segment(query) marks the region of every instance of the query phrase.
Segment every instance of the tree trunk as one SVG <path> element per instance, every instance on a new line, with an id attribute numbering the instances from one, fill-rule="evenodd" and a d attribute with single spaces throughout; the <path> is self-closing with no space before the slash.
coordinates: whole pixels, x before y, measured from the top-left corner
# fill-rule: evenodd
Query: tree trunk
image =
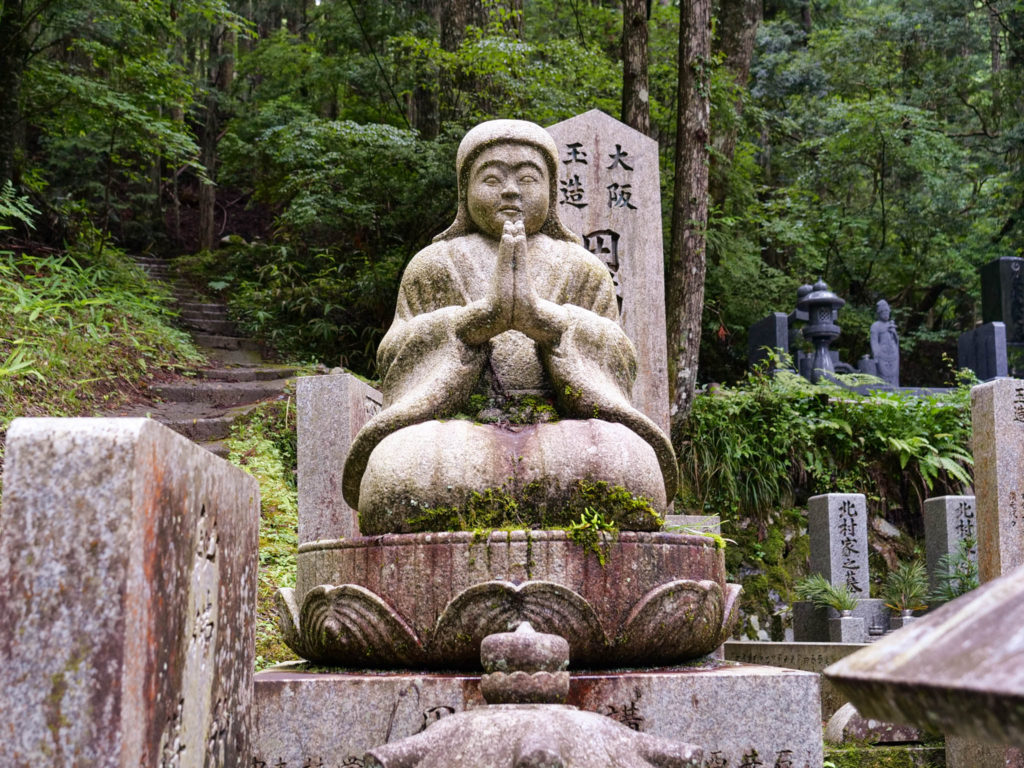
<path id="1" fill-rule="evenodd" d="M 728 169 L 732 163 L 738 131 L 738 120 L 743 108 L 743 97 L 749 77 L 757 30 L 762 17 L 762 0 L 720 0 L 718 51 L 724 58 L 724 63 L 735 84 L 737 96 L 733 104 L 737 120 L 721 131 L 716 131 L 713 141 L 716 151 L 713 167 L 709 183 L 710 196 L 713 204 L 720 207 L 724 202 L 728 191 Z"/>
<path id="2" fill-rule="evenodd" d="M 230 86 L 234 71 L 233 44 L 233 33 L 220 26 L 211 37 L 209 43 L 209 69 L 210 87 L 206 102 L 205 118 L 200 137 L 200 161 L 206 170 L 209 181 L 200 183 L 199 194 L 199 249 L 204 250 L 213 250 L 219 237 L 216 222 L 216 179 L 217 149 L 223 117 L 220 108 L 220 100 Z"/>
<path id="3" fill-rule="evenodd" d="M 669 263 L 666 284 L 666 305 L 672 442 L 678 446 L 678 435 L 692 405 L 695 387 L 700 343 L 705 273 L 705 234 L 707 219 L 708 150 L 710 98 L 710 0 L 693 0 L 680 4 L 680 29 L 677 127 L 675 153 L 676 163 Z"/>
<path id="4" fill-rule="evenodd" d="M 433 76 L 429 72 L 419 72 L 409 101 L 408 122 L 424 139 L 432 140 L 438 136 L 440 124 L 437 94 L 437 83 L 423 82 Z M 415 10 L 426 15 L 440 28 L 443 3 L 439 0 L 415 0 L 414 5 Z"/>
<path id="5" fill-rule="evenodd" d="M 20 110 L 20 92 L 22 77 L 28 56 L 28 45 L 25 37 L 24 0 L 9 0 L 0 4 L 0 101 L 0 188 L 6 180 L 17 181 L 17 157 L 24 143 L 24 124 Z"/>
<path id="6" fill-rule="evenodd" d="M 650 115 L 648 69 L 648 33 L 647 0 L 623 0 L 623 22 L 621 46 L 621 53 L 623 62 L 622 121 L 646 135 L 650 135 Z"/>

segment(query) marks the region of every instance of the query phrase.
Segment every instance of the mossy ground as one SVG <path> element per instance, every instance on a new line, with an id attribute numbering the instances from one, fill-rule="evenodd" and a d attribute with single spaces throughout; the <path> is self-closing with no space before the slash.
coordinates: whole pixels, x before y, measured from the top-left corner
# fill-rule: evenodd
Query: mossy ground
<path id="1" fill-rule="evenodd" d="M 824 768 L 945 768 L 946 764 L 944 746 L 940 744 L 896 746 L 874 746 L 859 744 L 826 747 Z"/>
<path id="2" fill-rule="evenodd" d="M 277 624 L 274 595 L 279 587 L 294 587 L 296 574 L 297 536 L 296 438 L 294 405 L 290 397 L 283 402 L 264 403 L 234 425 L 229 442 L 229 460 L 256 477 L 260 485 L 261 507 L 259 534 L 259 561 L 257 602 L 256 659 L 257 669 L 298 658 L 283 642 Z"/>

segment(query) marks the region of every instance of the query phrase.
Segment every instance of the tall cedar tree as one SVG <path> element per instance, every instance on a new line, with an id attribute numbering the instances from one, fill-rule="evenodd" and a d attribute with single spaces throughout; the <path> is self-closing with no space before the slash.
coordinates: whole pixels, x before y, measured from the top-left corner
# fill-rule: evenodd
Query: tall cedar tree
<path id="1" fill-rule="evenodd" d="M 696 381 L 704 294 L 706 229 L 708 210 L 708 158 L 710 95 L 710 47 L 711 25 L 710 0 L 693 0 L 680 4 L 680 15 L 675 169 L 670 251 L 666 284 L 666 309 L 672 442 L 677 445 L 682 426 L 692 405 Z"/>

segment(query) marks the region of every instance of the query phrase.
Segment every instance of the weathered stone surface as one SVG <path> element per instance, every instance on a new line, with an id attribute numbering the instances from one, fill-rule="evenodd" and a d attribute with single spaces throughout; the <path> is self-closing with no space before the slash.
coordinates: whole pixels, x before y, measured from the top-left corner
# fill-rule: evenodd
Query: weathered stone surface
<path id="1" fill-rule="evenodd" d="M 715 669 L 697 668 L 573 675 L 568 703 L 584 710 L 607 715 L 639 731 L 669 740 L 700 745 L 704 750 L 704 767 L 743 765 L 744 761 L 759 760 L 765 765 L 816 768 L 822 764 L 822 742 L 816 674 L 746 665 L 725 665 Z M 359 766 L 366 750 L 421 732 L 433 721 L 483 704 L 478 677 L 450 674 L 309 674 L 269 671 L 256 675 L 256 703 L 254 709 L 254 755 L 256 768 L 271 768 L 282 761 L 288 766 Z M 312 722 L 330 723 L 330 727 L 310 728 Z"/>
<path id="2" fill-rule="evenodd" d="M 378 348 L 378 366 L 382 374 L 383 409 L 358 432 L 344 464 L 343 491 L 347 502 L 364 514 L 381 486 L 363 489 L 367 467 L 402 448 L 410 457 L 426 447 L 413 428 L 433 421 L 431 436 L 445 446 L 455 445 L 465 430 L 457 421 L 438 421 L 461 413 L 484 422 L 484 411 L 496 413 L 498 423 L 481 426 L 481 430 L 504 433 L 513 413 L 527 412 L 539 421 L 592 419 L 622 425 L 651 447 L 660 471 L 666 500 L 674 495 L 678 474 L 673 449 L 664 431 L 630 401 L 637 363 L 636 349 L 618 322 L 619 314 L 613 281 L 605 266 L 561 223 L 557 198 L 560 164 L 557 144 L 542 127 L 522 121 L 496 119 L 471 128 L 460 144 L 456 162 L 460 199 L 455 222 L 413 258 L 403 274 L 394 321 Z M 448 469 L 451 463 L 445 452 L 432 452 L 404 470 L 390 463 L 385 474 L 390 485 L 401 488 L 403 481 L 421 483 Z M 561 447 L 563 458 L 561 484 L 612 479 L 589 474 L 592 465 L 580 455 L 589 445 L 569 445 Z M 430 508 L 444 503 L 448 483 L 440 479 L 430 492 L 417 484 L 416 504 Z M 481 454 L 473 463 L 489 468 L 492 459 Z M 541 410 L 523 406 L 527 398 L 545 404 Z"/>
<path id="3" fill-rule="evenodd" d="M 972 369 L 980 380 L 985 381 L 1008 376 L 1009 367 L 1006 336 L 1006 326 L 1001 322 L 993 322 L 980 325 L 958 336 L 958 363 L 959 367 Z"/>
<path id="4" fill-rule="evenodd" d="M 663 528 L 668 531 L 675 529 L 684 529 L 674 531 L 683 533 L 694 532 L 721 534 L 721 518 L 717 515 L 668 514 L 664 516 L 665 522 Z M 690 531 L 685 529 L 693 529 Z"/>
<path id="5" fill-rule="evenodd" d="M 809 498 L 808 503 L 808 532 L 810 539 L 810 572 L 820 574 L 835 585 L 846 585 L 857 598 L 869 596 L 867 535 L 868 525 L 866 502 L 864 494 L 825 494 Z"/>
<path id="6" fill-rule="evenodd" d="M 383 400 L 380 392 L 349 374 L 299 377 L 296 389 L 299 543 L 324 539 L 350 538 L 359 535 L 357 513 L 344 502 L 341 489 L 341 474 L 352 440 L 365 423 L 380 411 Z"/>
<path id="7" fill-rule="evenodd" d="M 548 704 L 489 706 L 455 714 L 435 722 L 424 732 L 368 751 L 363 759 L 366 768 L 506 768 L 545 767 L 584 768 L 701 768 L 703 753 L 699 747 L 670 741 L 635 731 L 606 717 L 569 706 Z"/>
<path id="8" fill-rule="evenodd" d="M 724 644 L 725 659 L 732 661 L 806 671 L 820 674 L 828 666 L 866 646 L 861 644 L 794 642 L 765 642 L 729 641 Z M 839 693 L 827 679 L 821 678 L 820 683 L 821 719 L 826 722 L 847 700 L 845 696 Z"/>
<path id="9" fill-rule="evenodd" d="M 650 445 L 624 425 L 589 418 L 502 428 L 465 421 L 429 421 L 408 427 L 383 439 L 371 456 L 361 483 L 360 528 L 365 535 L 436 530 L 437 522 L 426 513 L 428 508 L 464 509 L 471 499 L 495 493 L 522 502 L 514 512 L 523 518 L 483 523 L 487 528 L 513 524 L 543 527 L 565 526 L 579 519 L 566 502 L 579 495 L 581 480 L 586 488 L 598 481 L 647 501 L 655 512 L 665 511 L 666 503 L 664 483 L 656 455 Z M 662 523 L 652 512 L 626 510 L 604 515 L 625 530 L 658 530 Z"/>
<path id="10" fill-rule="evenodd" d="M 842 615 L 829 618 L 829 641 L 834 642 L 852 644 L 865 643 L 867 636 L 864 619 L 860 617 Z"/>
<path id="11" fill-rule="evenodd" d="M 1019 618 L 1024 614 L 1024 568 L 1019 568 L 924 616 L 909 626 L 828 667 L 824 674 L 868 717 L 942 730 L 946 733 L 987 742 L 1024 745 L 1024 639 Z"/>
<path id="12" fill-rule="evenodd" d="M 485 538 L 466 532 L 397 535 L 301 545 L 296 590 L 280 590 L 280 607 L 286 638 L 303 657 L 345 666 L 370 664 L 476 668 L 482 638 L 522 621 L 570 640 L 574 664 L 604 666 L 632 663 L 668 664 L 710 653 L 732 633 L 739 587 L 725 583 L 724 556 L 709 537 L 664 533 L 624 533 L 594 543 L 599 552 L 570 540 L 564 531 L 510 531 L 492 533 Z"/>
<path id="13" fill-rule="evenodd" d="M 254 653 L 258 488 L 254 479 L 156 422 L 143 419 L 17 419 L 7 433 L 0 548 L 0 765 L 21 768 L 118 766 L 248 766 Z"/>
<path id="14" fill-rule="evenodd" d="M 638 369 L 632 402 L 664 431 L 669 429 L 668 376 L 665 328 L 663 244 L 657 142 L 596 109 L 547 128 L 558 144 L 560 163 L 558 177 L 558 207 L 565 226 L 583 237 L 585 247 L 601 259 L 612 274 L 620 307 L 620 323 L 637 350 Z"/>
<path id="15" fill-rule="evenodd" d="M 852 703 L 847 703 L 830 718 L 825 729 L 825 741 L 834 744 L 853 742 L 877 744 L 896 744 L 922 741 L 922 733 L 920 729 L 910 726 L 890 723 L 863 717 Z"/>
<path id="16" fill-rule="evenodd" d="M 1009 747 L 986 744 L 955 736 L 948 736 L 945 741 L 946 768 L 1024 768 L 1024 750 L 1016 747 Z"/>
<path id="17" fill-rule="evenodd" d="M 999 379 L 976 387 L 971 391 L 975 491 L 977 499 L 977 521 L 980 581 L 985 582 L 1024 564 L 1024 379 Z"/>
<path id="18" fill-rule="evenodd" d="M 929 577 L 929 590 L 934 591 L 939 585 L 939 564 L 944 556 L 956 554 L 961 542 L 966 539 L 973 539 L 977 542 L 977 522 L 974 496 L 948 495 L 926 499 L 923 508 L 925 535 L 927 569 Z M 973 559 L 977 560 L 977 550 L 976 545 L 973 551 Z"/>

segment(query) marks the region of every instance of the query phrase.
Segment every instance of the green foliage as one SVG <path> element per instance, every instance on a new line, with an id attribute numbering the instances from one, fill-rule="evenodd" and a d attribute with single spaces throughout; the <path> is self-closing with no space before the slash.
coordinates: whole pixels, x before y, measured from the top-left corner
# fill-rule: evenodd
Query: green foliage
<path id="1" fill-rule="evenodd" d="M 882 587 L 881 596 L 887 606 L 894 611 L 921 610 L 927 608 L 928 584 L 927 574 L 924 564 L 919 560 L 901 563 L 887 574 Z"/>
<path id="2" fill-rule="evenodd" d="M 294 587 L 296 572 L 297 538 L 296 437 L 294 408 L 290 396 L 286 401 L 263 404 L 235 423 L 228 441 L 230 461 L 256 477 L 260 488 L 259 560 L 257 601 L 257 634 L 256 651 L 258 668 L 297 658 L 282 641 L 277 625 L 273 596 L 279 587 Z"/>
<path id="3" fill-rule="evenodd" d="M 581 514 L 579 520 L 570 523 L 566 528 L 566 534 L 569 539 L 579 546 L 594 553 L 597 557 L 601 568 L 605 566 L 607 558 L 609 541 L 618 533 L 618 528 L 614 521 L 608 520 L 599 512 L 588 507 Z"/>
<path id="4" fill-rule="evenodd" d="M 169 368 L 201 359 L 186 334 L 170 326 L 169 295 L 149 282 L 139 268 L 120 252 L 106 247 L 97 254 L 91 249 L 38 255 L 22 252 L 0 251 L 0 430 L 5 429 L 10 420 L 19 415 L 84 415 L 116 404 L 142 380 L 160 368 Z"/>
<path id="5" fill-rule="evenodd" d="M 844 585 L 833 585 L 826 578 L 819 574 L 811 574 L 795 584 L 795 593 L 798 598 L 810 602 L 820 608 L 831 608 L 841 612 L 854 610 L 859 602 L 856 596 Z"/>
<path id="6" fill-rule="evenodd" d="M 935 603 L 944 603 L 955 599 L 978 587 L 980 582 L 977 561 L 977 542 L 972 536 L 959 541 L 956 552 L 944 554 L 938 561 L 936 578 L 938 582 L 934 591 L 928 596 L 928 600 Z"/>
<path id="7" fill-rule="evenodd" d="M 803 503 L 808 496 L 829 492 L 866 492 L 872 509 L 886 512 L 916 513 L 927 494 L 954 492 L 971 481 L 969 388 L 964 386 L 940 395 L 921 397 L 889 392 L 866 397 L 829 385 L 817 387 L 790 373 L 757 371 L 738 387 L 723 387 L 697 399 L 680 450 L 681 496 L 686 506 L 715 514 L 763 519 L 772 510 Z"/>

